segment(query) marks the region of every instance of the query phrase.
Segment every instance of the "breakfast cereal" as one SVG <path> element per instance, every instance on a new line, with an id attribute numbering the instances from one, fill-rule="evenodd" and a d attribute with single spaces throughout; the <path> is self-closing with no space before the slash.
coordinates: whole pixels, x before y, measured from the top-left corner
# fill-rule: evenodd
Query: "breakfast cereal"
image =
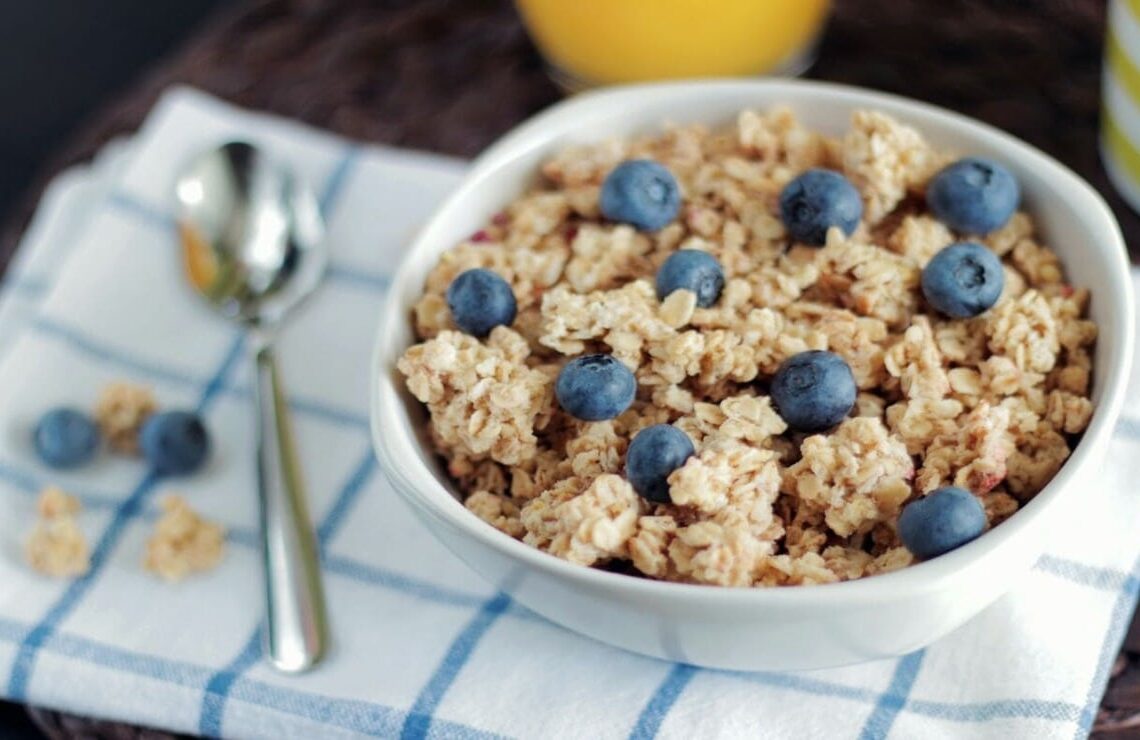
<path id="1" fill-rule="evenodd" d="M 538 187 L 509 204 L 477 233 L 440 256 L 411 315 L 418 340 L 397 362 L 410 392 L 428 408 L 430 438 L 471 513 L 513 538 L 580 565 L 617 567 L 656 579 L 728 586 L 783 586 L 848 580 L 904 568 L 916 560 L 900 539 L 898 521 L 905 505 L 950 484 L 973 493 L 991 528 L 1010 516 L 1052 479 L 1090 419 L 1089 381 L 1096 326 L 1086 318 L 1089 294 L 1067 283 L 1057 256 L 1039 240 L 1032 215 L 1019 211 L 983 238 L 949 228 L 923 201 L 930 179 L 954 158 L 930 146 L 918 131 L 876 111 L 857 111 L 847 135 L 833 138 L 808 130 L 785 108 L 743 112 L 727 130 L 692 126 L 570 149 L 546 161 Z M 789 357 L 825 349 L 845 360 L 857 391 L 850 415 L 820 432 L 792 431 L 769 397 L 773 376 Z M 951 244 L 970 239 L 1000 260 L 1003 287 L 992 308 L 962 318 L 934 308 L 922 285 L 925 268 Z M 794 178 L 815 167 L 841 173 L 862 199 L 861 217 L 849 232 L 834 225 L 813 246 L 793 238 L 781 218 L 781 193 Z M 662 164 L 677 181 L 682 198 L 676 217 L 657 230 L 639 228 L 605 217 L 605 179 L 620 163 L 637 159 Z M 555 392 L 559 373 L 570 359 L 593 352 L 612 356 L 636 379 L 636 398 L 611 418 L 586 422 L 564 411 Z M 481 338 L 459 331 L 449 310 L 447 287 L 470 268 L 485 268 L 504 278 L 514 296 L 512 319 Z M 630 442 L 640 430 L 669 423 L 689 437 L 694 452 L 668 476 L 668 502 L 651 500 L 633 489 L 626 468 Z M 653 281 L 667 259 L 684 249 L 712 254 L 724 272 L 716 301 L 705 305 L 691 289 L 659 296 Z"/>

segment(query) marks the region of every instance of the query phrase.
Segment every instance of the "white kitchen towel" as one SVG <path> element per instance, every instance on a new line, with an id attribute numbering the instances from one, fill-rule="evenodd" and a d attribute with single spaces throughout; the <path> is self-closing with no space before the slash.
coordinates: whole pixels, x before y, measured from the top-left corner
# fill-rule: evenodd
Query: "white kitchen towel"
<path id="1" fill-rule="evenodd" d="M 900 659 L 807 673 L 746 673 L 706 670 L 639 657 L 572 634 L 535 616 L 481 581 L 419 526 L 378 472 L 367 433 L 368 354 L 388 277 L 413 232 L 463 173 L 463 163 L 435 156 L 352 144 L 298 125 L 238 110 L 188 89 L 168 93 L 130 144 L 48 199 L 3 290 L 21 306 L 0 311 L 0 691 L 7 699 L 193 733 L 248 738 L 376 736 L 582 738 L 733 736 L 777 738 L 1081 737 L 1088 732 L 1135 600 L 1140 522 L 1133 486 L 1140 473 L 1140 396 L 1136 379 L 1101 480 L 1087 481 L 1087 502 L 1064 536 L 1010 594 L 940 643 Z M 260 598 L 248 380 L 237 332 L 206 311 L 183 286 L 171 213 L 174 172 L 191 154 L 231 136 L 252 140 L 293 165 L 321 194 L 334 259 L 328 281 L 281 339 L 281 358 L 318 528 L 336 644 L 326 664 L 300 678 L 276 674 L 259 659 Z M 216 451 L 203 474 L 168 482 L 150 477 L 138 461 L 108 456 L 74 473 L 42 468 L 31 449 L 29 429 L 43 409 L 60 404 L 90 406 L 106 381 L 126 378 L 152 386 L 165 407 L 198 408 L 212 432 Z M 229 528 L 229 554 L 218 569 L 174 586 L 158 581 L 139 565 L 162 495 L 174 491 Z M 53 581 L 29 571 L 21 546 L 33 521 L 35 493 L 52 482 L 78 495 L 86 506 L 78 521 L 94 547 L 90 574 L 75 581 Z"/>

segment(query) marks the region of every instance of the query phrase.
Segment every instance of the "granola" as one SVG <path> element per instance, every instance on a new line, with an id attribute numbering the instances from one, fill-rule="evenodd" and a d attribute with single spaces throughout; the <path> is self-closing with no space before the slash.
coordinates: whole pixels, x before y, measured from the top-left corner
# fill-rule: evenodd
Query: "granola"
<path id="1" fill-rule="evenodd" d="M 470 511 L 505 534 L 580 565 L 613 567 L 664 581 L 755 587 L 830 583 L 897 570 L 915 562 L 896 531 L 899 511 L 909 502 L 951 483 L 976 495 L 991 528 L 1014 514 L 1054 476 L 1091 418 L 1090 381 L 1096 326 L 1087 319 L 1088 291 L 1067 284 L 1062 264 L 1036 232 L 1033 216 L 1021 211 L 980 241 L 1003 261 L 1004 289 L 994 308 L 974 318 L 952 319 L 930 308 L 919 286 L 923 267 L 944 247 L 963 238 L 927 212 L 923 197 L 929 178 L 953 158 L 929 145 L 919 132 L 877 111 L 858 111 L 847 134 L 834 138 L 806 129 L 786 107 L 765 112 L 745 110 L 727 132 L 695 126 L 567 149 L 541 166 L 541 183 L 496 214 L 485 227 L 445 254 L 429 275 L 412 317 L 418 340 L 397 363 L 409 390 L 428 408 L 430 437 Z M 806 350 L 831 350 L 848 363 L 859 393 L 849 418 L 826 432 L 808 435 L 790 432 L 766 392 L 781 362 Z M 792 242 L 779 215 L 779 194 L 792 177 L 817 166 L 842 172 L 857 188 L 864 204 L 862 221 L 850 235 L 832 227 L 820 249 Z M 654 233 L 602 218 L 598 195 L 606 175 L 625 159 L 652 158 L 676 177 L 683 203 L 675 220 Z M 610 353 L 635 375 L 639 394 L 628 410 L 607 421 L 584 422 L 568 416 L 554 397 L 555 377 L 569 358 L 596 352 Z M 508 282 L 518 305 L 517 319 L 481 340 L 456 332 L 444 294 L 457 274 L 474 267 L 492 269 Z M 626 450 L 639 429 L 670 423 L 690 437 L 696 451 L 668 476 L 669 503 L 639 497 L 625 476 Z M 681 248 L 711 253 L 724 270 L 724 287 L 717 302 L 701 308 L 693 292 L 681 289 L 660 300 L 653 279 L 666 258 Z"/>
<path id="2" fill-rule="evenodd" d="M 37 501 L 37 510 L 39 517 L 25 546 L 25 556 L 30 566 L 42 574 L 58 578 L 73 578 L 85 574 L 90 566 L 90 548 L 86 538 L 76 522 L 76 517 L 82 507 L 77 499 L 56 486 L 48 486 L 41 492 Z"/>
<path id="3" fill-rule="evenodd" d="M 139 453 L 138 433 L 146 419 L 157 410 L 158 404 L 150 388 L 125 382 L 115 382 L 107 385 L 102 391 L 95 408 L 95 418 L 110 448 L 117 452 L 134 455 Z"/>
<path id="4" fill-rule="evenodd" d="M 192 573 L 212 569 L 220 562 L 224 553 L 225 530 L 221 525 L 202 519 L 179 495 L 169 495 L 162 501 L 163 515 L 155 522 L 154 532 L 147 542 L 143 567 L 169 582 L 180 581 Z"/>

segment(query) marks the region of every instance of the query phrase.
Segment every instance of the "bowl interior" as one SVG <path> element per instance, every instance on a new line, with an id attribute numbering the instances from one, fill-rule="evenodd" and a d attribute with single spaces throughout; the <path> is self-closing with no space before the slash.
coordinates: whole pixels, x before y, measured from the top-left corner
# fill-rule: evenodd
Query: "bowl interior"
<path id="1" fill-rule="evenodd" d="M 1056 478 L 1023 510 L 989 534 L 949 555 L 895 573 L 834 586 L 859 587 L 869 582 L 903 578 L 909 571 L 946 572 L 996 546 L 1001 539 L 1029 526 L 1034 514 L 1064 488 L 1071 471 L 1090 445 L 1106 442 L 1120 407 L 1131 357 L 1133 311 L 1128 260 L 1118 227 L 1104 202 L 1085 182 L 1051 158 L 1004 133 L 948 111 L 888 95 L 834 85 L 796 81 L 715 81 L 634 86 L 584 95 L 559 104 L 518 127 L 481 155 L 459 189 L 442 206 L 413 243 L 395 280 L 381 322 L 374 360 L 373 429 L 378 449 L 390 475 L 399 476 L 414 493 L 412 501 L 484 538 L 491 535 L 505 547 L 531 550 L 482 524 L 454 501 L 444 501 L 456 492 L 427 444 L 425 410 L 406 392 L 394 362 L 414 340 L 409 315 L 430 270 L 441 253 L 478 229 L 496 212 L 533 183 L 540 162 L 566 146 L 658 130 L 665 124 L 703 123 L 712 126 L 730 125 L 741 109 L 788 104 L 806 126 L 835 136 L 846 132 L 854 109 L 877 109 L 919 129 L 935 146 L 954 152 L 992 157 L 1008 166 L 1022 184 L 1023 206 L 1037 220 L 1040 240 L 1058 252 L 1072 283 L 1092 289 L 1091 313 L 1100 330 L 1094 361 L 1093 400 L 1097 410 L 1082 442 Z M 577 568 L 604 578 L 613 575 Z"/>

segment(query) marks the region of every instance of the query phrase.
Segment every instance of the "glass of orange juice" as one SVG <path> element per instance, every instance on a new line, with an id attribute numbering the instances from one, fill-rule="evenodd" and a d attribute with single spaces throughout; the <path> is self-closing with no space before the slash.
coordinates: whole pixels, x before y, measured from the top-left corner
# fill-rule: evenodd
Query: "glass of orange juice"
<path id="1" fill-rule="evenodd" d="M 812 62 L 815 44 L 827 14 L 828 0 L 515 0 L 523 21 L 550 67 L 556 82 L 571 90 L 597 85 L 670 78 L 798 74 Z"/>

